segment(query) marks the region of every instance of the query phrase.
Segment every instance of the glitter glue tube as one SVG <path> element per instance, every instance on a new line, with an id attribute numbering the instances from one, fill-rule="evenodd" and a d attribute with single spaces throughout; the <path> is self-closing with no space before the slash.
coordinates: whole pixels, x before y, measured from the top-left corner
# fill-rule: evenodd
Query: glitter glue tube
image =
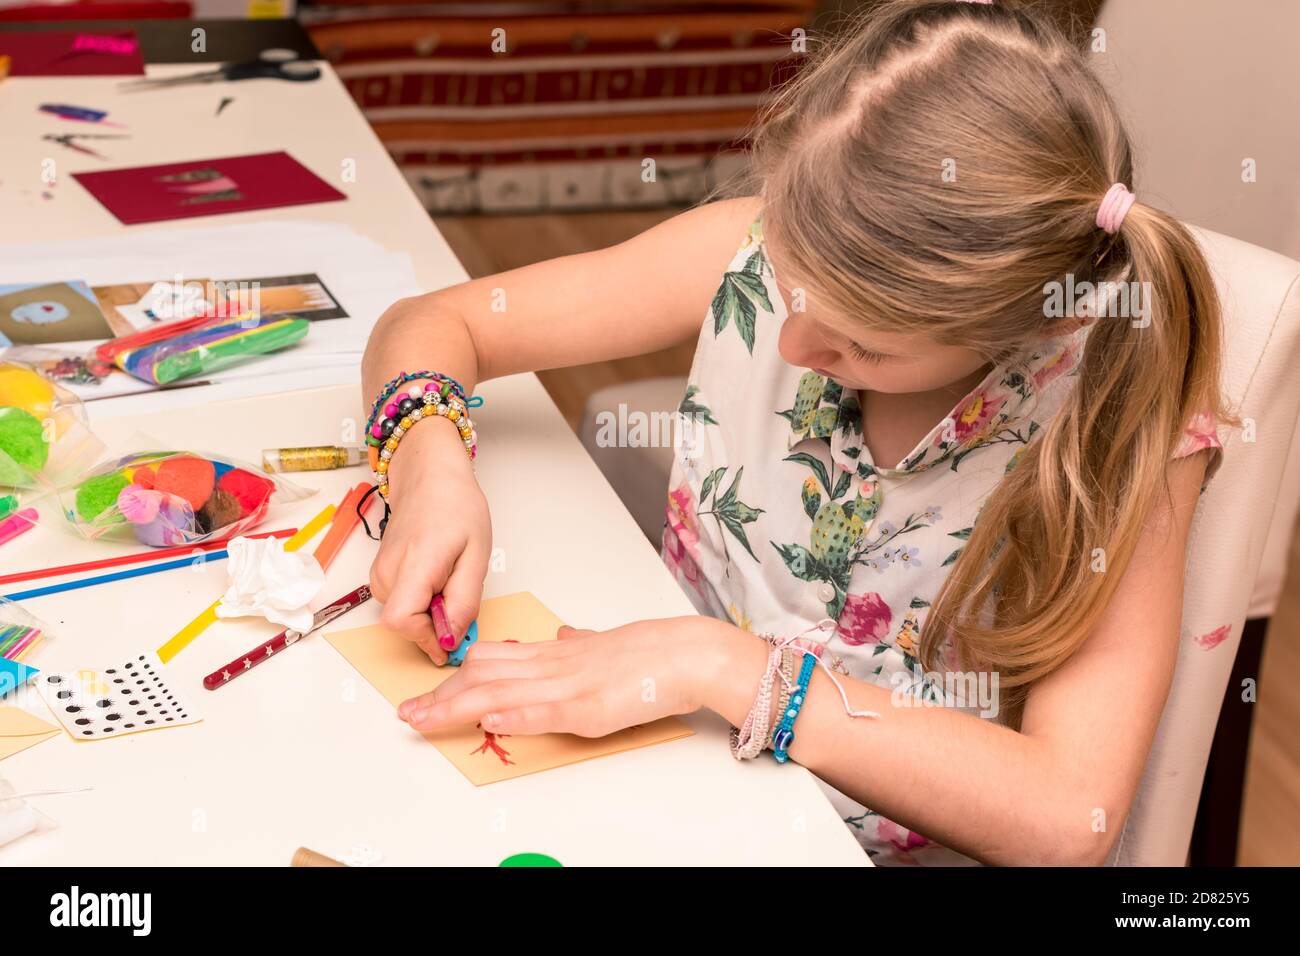
<path id="1" fill-rule="evenodd" d="M 270 473 L 330 470 L 358 465 L 366 460 L 361 446 L 314 446 L 263 450 L 263 465 L 265 470 Z"/>

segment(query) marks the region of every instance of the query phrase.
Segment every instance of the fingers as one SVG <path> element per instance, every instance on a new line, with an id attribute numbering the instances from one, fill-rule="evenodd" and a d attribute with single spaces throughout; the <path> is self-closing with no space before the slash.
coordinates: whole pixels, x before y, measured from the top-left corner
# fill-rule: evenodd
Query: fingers
<path id="1" fill-rule="evenodd" d="M 488 570 L 489 549 L 472 541 L 459 556 L 450 575 L 441 589 L 448 626 L 454 638 L 453 644 L 445 650 L 453 650 L 460 645 L 470 625 L 478 616 L 484 581 Z"/>
<path id="2" fill-rule="evenodd" d="M 398 632 L 421 648 L 435 664 L 442 665 L 447 661 L 447 652 L 440 647 L 429 612 L 430 597 L 436 584 L 430 584 L 427 579 L 423 583 L 415 573 L 403 573 L 397 577 L 381 615 L 381 621 L 387 627 Z"/>
<path id="3" fill-rule="evenodd" d="M 564 675 L 564 669 L 553 662 L 541 659 L 524 659 L 520 660 L 501 660 L 481 661 L 471 666 L 467 664 L 432 691 L 432 699 L 437 702 L 443 702 L 458 694 L 494 681 L 509 680 L 543 680 Z"/>
<path id="4" fill-rule="evenodd" d="M 434 692 L 432 691 L 427 693 L 405 701 L 398 707 L 398 714 L 401 719 L 405 720 L 413 711 L 420 710 L 425 710 L 434 704 Z"/>
<path id="5" fill-rule="evenodd" d="M 561 701 L 566 697 L 560 678 L 538 680 L 499 680 L 469 689 L 444 701 L 435 700 L 431 705 L 422 700 L 409 708 L 403 717 L 415 730 L 428 731 L 477 722 L 487 713 L 499 713 L 524 707 Z"/>
<path id="6" fill-rule="evenodd" d="M 496 734 L 513 735 L 553 733 L 582 733 L 583 721 L 580 714 L 583 708 L 578 702 L 554 702 L 527 706 L 483 715 L 480 722 L 483 729 Z"/>

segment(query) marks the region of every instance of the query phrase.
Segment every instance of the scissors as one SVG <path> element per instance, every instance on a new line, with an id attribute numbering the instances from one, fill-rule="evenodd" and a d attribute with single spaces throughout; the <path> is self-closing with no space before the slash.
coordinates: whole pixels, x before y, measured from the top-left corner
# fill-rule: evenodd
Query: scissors
<path id="1" fill-rule="evenodd" d="M 127 135 L 79 133 L 69 133 L 60 135 L 48 134 L 43 136 L 43 140 L 57 143 L 72 150 L 103 159 L 108 158 L 94 150 L 77 144 L 73 140 L 82 139 L 122 139 L 131 138 Z"/>
<path id="2" fill-rule="evenodd" d="M 295 82 L 313 81 L 321 77 L 321 70 L 314 63 L 300 58 L 295 51 L 280 48 L 262 50 L 257 59 L 245 62 L 225 64 L 217 69 L 167 78 L 149 78 L 127 82 L 120 85 L 123 90 L 145 90 L 215 82 L 265 78 L 285 80 Z"/>

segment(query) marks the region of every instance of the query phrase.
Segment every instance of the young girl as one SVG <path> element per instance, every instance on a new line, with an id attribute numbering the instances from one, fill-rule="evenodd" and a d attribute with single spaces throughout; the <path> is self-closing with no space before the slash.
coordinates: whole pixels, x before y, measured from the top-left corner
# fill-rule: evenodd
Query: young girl
<path id="1" fill-rule="evenodd" d="M 395 304 L 375 328 L 363 366 L 367 395 L 420 368 L 454 378 L 467 390 L 494 376 L 637 355 L 698 336 L 668 500 L 662 556 L 702 615 L 636 622 L 602 634 L 565 628 L 551 645 L 478 644 L 455 676 L 398 712 L 421 731 L 478 720 L 489 732 L 598 734 L 707 707 L 733 723 L 736 756 L 787 755 L 818 775 L 875 862 L 1101 863 L 1110 855 L 1133 797 L 1170 683 L 1179 635 L 1185 543 L 1199 491 L 1217 465 L 1219 313 L 1206 263 L 1184 227 L 1131 195 L 1132 155 L 1114 106 L 1075 48 L 1037 15 L 992 4 L 899 0 L 883 4 L 776 97 L 755 138 L 756 196 L 698 207 L 612 249 L 550 261 Z M 385 618 L 441 664 L 476 614 L 490 550 L 490 517 L 466 452 L 473 439 L 456 386 L 437 377 L 423 417 L 451 416 L 455 423 L 385 422 L 384 398 L 375 428 L 391 517 L 371 575 Z M 428 612 L 435 593 L 443 594 L 451 636 Z M 1070 309 L 1085 282 L 1118 284 Z M 415 376 L 411 405 L 417 407 L 427 381 Z M 653 703 L 640 694 L 645 677 L 658 685 Z"/>

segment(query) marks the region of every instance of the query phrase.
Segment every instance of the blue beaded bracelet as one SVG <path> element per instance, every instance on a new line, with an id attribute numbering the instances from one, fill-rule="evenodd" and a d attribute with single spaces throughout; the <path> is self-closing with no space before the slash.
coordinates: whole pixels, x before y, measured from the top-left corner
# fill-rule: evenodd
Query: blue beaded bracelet
<path id="1" fill-rule="evenodd" d="M 816 662 L 816 656 L 810 652 L 805 651 L 802 665 L 791 698 L 773 737 L 773 756 L 780 764 L 789 760 L 788 749 L 794 740 L 793 725 L 801 710 Z"/>

